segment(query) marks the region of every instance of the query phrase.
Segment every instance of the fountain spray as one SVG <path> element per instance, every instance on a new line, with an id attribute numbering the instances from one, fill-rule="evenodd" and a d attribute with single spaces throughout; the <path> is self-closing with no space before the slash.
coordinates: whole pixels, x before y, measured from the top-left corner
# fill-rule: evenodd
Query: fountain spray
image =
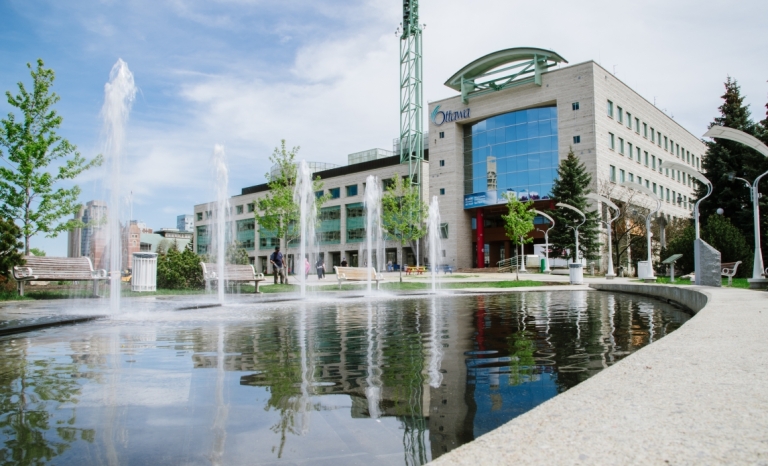
<path id="1" fill-rule="evenodd" d="M 305 258 L 308 256 L 310 249 L 316 249 L 315 238 L 315 227 L 317 220 L 317 215 L 315 203 L 315 195 L 309 166 L 305 160 L 302 160 L 297 169 L 297 179 L 294 194 L 294 201 L 299 205 L 300 233 L 299 259 L 294 262 L 294 270 L 298 272 L 300 287 L 300 293 L 301 297 L 306 297 L 306 286 L 307 276 L 305 272 Z"/>
<path id="2" fill-rule="evenodd" d="M 215 185 L 216 197 L 216 202 L 214 214 L 215 229 L 213 233 L 212 244 L 216 258 L 217 276 L 217 295 L 219 303 L 223 303 L 225 298 L 225 286 L 224 273 L 226 261 L 227 225 L 229 225 L 230 207 L 228 195 L 228 169 L 226 164 L 224 147 L 218 144 L 214 146 L 213 159 L 214 170 L 216 175 Z"/>
<path id="3" fill-rule="evenodd" d="M 375 277 L 371 275 L 379 270 L 384 257 L 384 245 L 381 222 L 382 207 L 382 186 L 377 177 L 369 175 L 366 179 L 364 198 L 364 204 L 366 220 L 366 244 L 367 256 L 366 267 L 368 274 L 367 291 L 369 295 L 372 290 L 372 282 Z M 374 270 L 374 260 L 373 256 L 374 250 L 376 255 L 376 266 Z"/>
<path id="4" fill-rule="evenodd" d="M 433 196 L 428 212 L 427 226 L 428 254 L 431 271 L 432 292 L 436 294 L 437 288 L 438 276 L 439 270 L 438 263 L 440 259 L 441 251 L 440 220 L 439 204 L 437 196 Z"/>
<path id="5" fill-rule="evenodd" d="M 107 231 L 108 262 L 106 267 L 110 275 L 110 309 L 113 314 L 120 311 L 121 276 L 122 266 L 122 234 L 120 222 L 121 217 L 122 181 L 121 161 L 123 154 L 125 135 L 125 129 L 130 111 L 135 97 L 136 89 L 133 76 L 127 65 L 122 59 L 119 59 L 111 69 L 109 81 L 105 86 L 105 98 L 101 113 L 104 122 L 105 142 L 104 151 L 107 162 L 107 174 L 105 181 L 109 187 L 109 209 Z"/>

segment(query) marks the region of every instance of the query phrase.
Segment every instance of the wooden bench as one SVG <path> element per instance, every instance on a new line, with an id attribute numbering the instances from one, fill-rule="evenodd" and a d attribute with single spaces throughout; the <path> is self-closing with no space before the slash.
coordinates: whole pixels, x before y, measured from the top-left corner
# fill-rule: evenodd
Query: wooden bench
<path id="1" fill-rule="evenodd" d="M 721 275 L 728 277 L 728 285 L 731 286 L 732 284 L 732 279 L 737 272 L 738 267 L 741 263 L 741 260 L 736 262 L 726 263 L 721 263 Z"/>
<path id="2" fill-rule="evenodd" d="M 248 283 L 253 282 L 255 286 L 255 293 L 260 294 L 259 287 L 259 282 L 266 280 L 262 273 L 255 273 L 255 268 L 251 265 L 241 265 L 227 264 L 224 267 L 222 279 L 226 282 L 244 282 Z M 206 290 L 209 290 L 212 282 L 219 280 L 218 273 L 218 266 L 214 263 L 206 263 L 200 262 L 202 268 L 203 276 L 205 282 Z"/>
<path id="3" fill-rule="evenodd" d="M 340 290 L 341 288 L 342 281 L 369 281 L 369 274 L 371 280 L 376 282 L 376 289 L 379 290 L 379 282 L 384 280 L 382 274 L 376 273 L 375 268 L 371 267 L 366 268 L 354 267 L 344 267 L 334 266 L 334 269 Z"/>
<path id="4" fill-rule="evenodd" d="M 105 269 L 94 270 L 90 258 L 86 257 L 71 258 L 65 257 L 24 256 L 25 265 L 13 267 L 12 273 L 18 284 L 18 289 L 20 296 L 24 296 L 24 284 L 29 281 L 93 281 L 93 295 L 98 297 L 98 281 L 109 279 Z"/>
<path id="5" fill-rule="evenodd" d="M 412 274 L 413 273 L 421 275 L 422 274 L 426 272 L 426 266 L 406 266 L 405 269 L 406 275 Z"/>

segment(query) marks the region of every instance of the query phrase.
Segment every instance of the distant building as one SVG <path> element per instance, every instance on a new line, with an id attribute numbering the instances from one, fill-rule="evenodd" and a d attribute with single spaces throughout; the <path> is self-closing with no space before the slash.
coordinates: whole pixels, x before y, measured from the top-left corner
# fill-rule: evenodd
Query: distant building
<path id="1" fill-rule="evenodd" d="M 174 245 L 181 251 L 186 248 L 188 244 L 192 242 L 193 233 L 190 231 L 181 231 L 178 229 L 161 228 L 154 233 L 141 233 L 140 238 L 140 251 L 145 252 L 150 252 L 167 251 L 167 249 Z"/>
<path id="2" fill-rule="evenodd" d="M 183 215 L 177 215 L 177 221 L 176 228 L 180 231 L 193 232 L 194 228 L 194 216 L 190 214 L 185 214 Z"/>
<path id="3" fill-rule="evenodd" d="M 131 220 L 128 226 L 123 228 L 122 235 L 122 241 L 123 245 L 122 250 L 122 269 L 132 269 L 133 253 L 140 251 L 140 241 L 142 229 L 141 226 L 142 224 L 135 220 Z"/>
<path id="4" fill-rule="evenodd" d="M 105 229 L 108 210 L 105 201 L 93 200 L 80 207 L 79 211 L 75 214 L 74 219 L 82 222 L 87 225 L 82 228 L 76 228 L 68 232 L 68 251 L 67 256 L 72 257 L 91 256 L 92 242 L 94 235 L 99 231 Z"/>

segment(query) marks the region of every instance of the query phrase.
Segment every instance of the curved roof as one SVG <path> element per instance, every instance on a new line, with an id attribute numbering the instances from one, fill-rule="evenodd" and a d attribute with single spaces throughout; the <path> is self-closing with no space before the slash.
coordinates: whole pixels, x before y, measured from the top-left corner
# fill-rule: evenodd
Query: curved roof
<path id="1" fill-rule="evenodd" d="M 550 50 L 530 47 L 516 47 L 497 51 L 489 54 L 477 59 L 466 65 L 458 71 L 445 82 L 445 85 L 460 92 L 462 79 L 469 80 L 482 76 L 485 73 L 505 64 L 519 61 L 530 60 L 534 60 L 544 58 L 555 63 L 563 62 L 568 63 L 565 59 L 555 52 Z"/>

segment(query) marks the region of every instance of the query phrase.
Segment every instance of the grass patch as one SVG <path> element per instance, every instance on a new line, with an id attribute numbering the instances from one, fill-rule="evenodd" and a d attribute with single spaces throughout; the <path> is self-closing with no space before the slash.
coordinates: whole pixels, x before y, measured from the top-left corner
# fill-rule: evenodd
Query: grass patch
<path id="1" fill-rule="evenodd" d="M 728 284 L 728 278 L 722 278 L 722 286 L 727 287 L 747 289 L 749 288 L 749 284 L 746 278 L 733 278 L 731 287 Z M 656 284 L 663 284 L 686 285 L 693 285 L 696 284 L 689 279 L 684 279 L 676 278 L 674 282 L 671 282 L 669 277 L 657 277 Z M 642 280 L 634 280 L 640 282 Z"/>

